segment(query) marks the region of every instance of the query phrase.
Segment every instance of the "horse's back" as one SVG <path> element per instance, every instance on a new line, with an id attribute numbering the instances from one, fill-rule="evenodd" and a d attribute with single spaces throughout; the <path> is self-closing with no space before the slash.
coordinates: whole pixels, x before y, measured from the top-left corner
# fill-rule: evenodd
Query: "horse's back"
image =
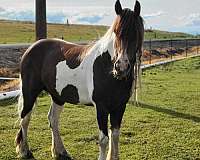
<path id="1" fill-rule="evenodd" d="M 61 96 L 56 89 L 56 84 L 57 78 L 56 78 L 58 70 L 57 65 L 62 62 L 64 62 L 69 68 L 73 70 L 74 69 L 80 65 L 81 61 L 80 55 L 84 52 L 85 48 L 85 46 L 71 43 L 60 40 L 54 39 L 43 39 L 45 40 L 40 40 L 35 43 L 27 49 L 27 50 L 22 58 L 21 65 L 21 72 L 22 82 L 26 83 L 29 82 L 28 86 L 32 81 L 33 83 L 33 87 L 37 88 L 41 88 L 46 91 L 50 93 L 54 101 L 61 105 L 64 101 L 68 101 L 72 103 L 76 103 L 79 101 L 77 100 L 71 99 L 63 100 L 67 98 L 62 96 Z M 74 90 L 75 89 L 71 87 L 73 86 L 67 86 L 69 87 L 65 88 L 65 92 L 73 92 Z M 69 75 L 64 75 L 68 78 L 70 78 Z M 70 93 L 67 94 L 70 95 Z"/>
<path id="2" fill-rule="evenodd" d="M 71 42 L 66 42 L 62 40 L 56 39 L 43 39 L 36 42 L 29 47 L 24 54 L 21 62 L 22 64 L 27 62 L 28 61 L 35 64 L 36 63 L 41 64 L 42 61 L 43 63 L 44 58 L 46 58 L 48 56 L 54 56 L 54 58 L 59 59 L 64 59 L 64 52 L 65 52 L 71 48 L 78 46 L 77 44 L 69 43 Z"/>

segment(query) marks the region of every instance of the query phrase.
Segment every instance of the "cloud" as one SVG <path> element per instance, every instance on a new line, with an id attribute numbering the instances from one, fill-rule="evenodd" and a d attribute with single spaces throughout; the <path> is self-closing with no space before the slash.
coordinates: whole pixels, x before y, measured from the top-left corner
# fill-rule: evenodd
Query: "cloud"
<path id="1" fill-rule="evenodd" d="M 0 19 L 16 20 L 25 21 L 35 21 L 35 13 L 31 10 L 20 10 L 22 11 L 10 9 L 5 9 L 1 7 L 0 8 Z M 65 21 L 66 15 L 64 13 L 57 11 L 59 12 L 53 12 L 47 13 L 48 17 L 47 15 L 47 21 L 51 23 L 62 23 Z"/>
<path id="2" fill-rule="evenodd" d="M 67 15 L 62 12 L 54 12 L 50 13 L 47 13 L 47 22 L 52 23 L 65 23 L 66 18 L 67 20 L 68 15 Z"/>
<path id="3" fill-rule="evenodd" d="M 192 26 L 199 27 L 200 25 L 200 13 L 194 13 L 190 14 L 187 18 L 186 16 L 184 19 L 186 22 L 186 26 Z"/>
<path id="4" fill-rule="evenodd" d="M 181 23 L 175 27 L 173 27 L 177 30 L 175 31 L 180 31 L 189 33 L 194 34 L 200 34 L 200 13 L 192 13 L 186 16 L 182 16 L 178 18 L 178 21 Z"/>
<path id="5" fill-rule="evenodd" d="M 105 13 L 101 14 L 103 13 L 91 13 L 87 12 L 85 13 L 80 13 L 72 17 L 72 20 L 79 23 L 88 24 L 98 24 L 99 22 L 100 21 L 106 17 L 107 16 L 109 15 Z"/>
<path id="6" fill-rule="evenodd" d="M 148 19 L 152 18 L 159 17 L 165 14 L 165 12 L 161 11 L 160 11 L 153 13 L 144 15 L 144 17 L 143 15 L 144 19 Z"/>
<path id="7" fill-rule="evenodd" d="M 52 23 L 65 23 L 67 19 L 72 23 L 91 24 L 97 24 L 103 19 L 107 16 L 109 16 L 108 13 L 107 14 L 105 10 L 103 14 L 101 9 L 93 12 L 90 11 L 86 8 L 85 12 L 83 9 L 79 11 L 79 10 L 72 12 L 67 10 L 63 11 L 48 11 L 47 9 L 47 22 Z M 35 21 L 35 15 L 33 11 L 29 10 L 18 11 L 6 9 L 0 7 L 0 19 L 16 20 L 27 21 Z"/>
<path id="8" fill-rule="evenodd" d="M 7 10 L 1 7 L 0 10 L 0 19 L 4 19 L 15 20 L 30 21 L 34 21 L 34 15 L 33 11 L 29 10 L 23 11 Z"/>
<path id="9" fill-rule="evenodd" d="M 99 22 L 102 18 L 102 17 L 97 15 L 95 16 L 94 14 L 93 16 L 89 16 L 78 18 L 78 21 L 82 22 L 85 23 L 83 22 L 94 24 Z"/>
<path id="10" fill-rule="evenodd" d="M 5 11 L 5 9 L 1 7 L 0 8 L 0 13 Z"/>

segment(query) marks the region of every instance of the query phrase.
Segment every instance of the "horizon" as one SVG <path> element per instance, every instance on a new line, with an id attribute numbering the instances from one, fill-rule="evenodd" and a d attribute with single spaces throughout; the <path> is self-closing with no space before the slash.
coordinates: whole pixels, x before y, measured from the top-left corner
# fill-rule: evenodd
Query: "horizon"
<path id="1" fill-rule="evenodd" d="M 145 28 L 148 29 L 152 28 L 153 29 L 166 31 L 173 32 L 180 32 L 189 33 L 195 35 L 200 34 L 200 9 L 199 11 L 200 1 L 198 0 L 193 0 L 192 3 L 187 0 L 170 0 L 161 2 L 158 0 L 152 0 L 151 2 L 148 0 L 140 0 L 141 5 L 142 9 L 141 16 L 143 17 L 145 24 Z M 104 0 L 100 1 L 88 0 L 83 1 L 83 0 L 72 1 L 58 0 L 56 2 L 53 0 L 47 0 L 47 22 L 52 23 L 65 24 L 68 18 L 69 23 L 74 24 L 99 25 L 110 26 L 112 23 L 116 15 L 114 9 L 115 0 L 110 0 L 108 1 Z M 25 0 L 20 0 L 21 4 L 19 6 L 17 0 L 2 0 L 0 7 L 0 19 L 5 20 L 9 20 L 28 21 L 35 22 L 35 1 Z M 121 0 L 122 7 L 132 9 L 134 5 L 134 1 Z"/>
<path id="2" fill-rule="evenodd" d="M 12 22 L 27 23 L 35 24 L 35 21 L 31 21 L 19 20 L 12 20 L 4 19 L 0 19 L 0 21 L 11 22 L 12 24 Z M 175 31 L 171 31 L 156 29 L 151 29 L 154 31 L 160 31 L 172 33 L 181 33 L 188 34 L 194 36 L 199 36 L 200 34 L 195 34 L 197 35 L 193 34 L 184 32 Z M 70 25 L 76 25 L 91 26 L 97 26 L 110 27 L 109 25 L 97 24 L 90 24 L 74 23 L 70 23 Z M 62 23 L 57 22 L 47 22 L 47 24 L 56 25 L 64 25 L 67 23 L 63 23 L 61 22 Z M 149 30 L 149 28 L 145 28 L 145 31 Z"/>

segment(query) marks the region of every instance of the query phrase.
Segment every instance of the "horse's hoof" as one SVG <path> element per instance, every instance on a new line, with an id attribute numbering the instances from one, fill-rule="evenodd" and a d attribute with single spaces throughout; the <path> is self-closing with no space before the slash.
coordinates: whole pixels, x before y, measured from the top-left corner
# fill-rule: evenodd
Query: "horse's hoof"
<path id="1" fill-rule="evenodd" d="M 29 150 L 28 149 L 27 153 L 20 156 L 20 159 L 34 159 L 34 157 L 31 151 Z"/>
<path id="2" fill-rule="evenodd" d="M 31 159 L 35 158 L 34 157 L 31 151 L 29 149 L 26 156 L 26 158 Z"/>
<path id="3" fill-rule="evenodd" d="M 56 156 L 56 160 L 73 160 L 70 155 L 66 152 L 58 154 L 58 156 Z"/>

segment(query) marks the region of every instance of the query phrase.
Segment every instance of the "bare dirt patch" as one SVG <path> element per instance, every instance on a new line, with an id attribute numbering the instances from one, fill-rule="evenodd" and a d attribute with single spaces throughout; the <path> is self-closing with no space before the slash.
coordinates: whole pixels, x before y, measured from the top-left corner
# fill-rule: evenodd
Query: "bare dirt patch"
<path id="1" fill-rule="evenodd" d="M 25 51 L 25 49 L 24 48 L 20 49 L 12 48 L 0 48 L 0 76 L 5 77 L 17 77 L 15 78 L 19 77 L 19 64 L 22 56 Z"/>
<path id="2" fill-rule="evenodd" d="M 26 49 L 24 48 L 19 49 L 13 48 L 0 48 L 0 77 L 17 78 L 19 78 L 19 64 L 22 56 Z M 0 80 L 0 92 L 11 91 L 11 90 L 15 90 L 19 88 L 19 80 L 17 79 L 15 80 Z"/>
<path id="3" fill-rule="evenodd" d="M 20 82 L 17 78 L 16 80 L 11 80 L 7 81 L 3 80 L 0 80 L 0 92 L 10 91 L 19 89 L 19 86 Z"/>

